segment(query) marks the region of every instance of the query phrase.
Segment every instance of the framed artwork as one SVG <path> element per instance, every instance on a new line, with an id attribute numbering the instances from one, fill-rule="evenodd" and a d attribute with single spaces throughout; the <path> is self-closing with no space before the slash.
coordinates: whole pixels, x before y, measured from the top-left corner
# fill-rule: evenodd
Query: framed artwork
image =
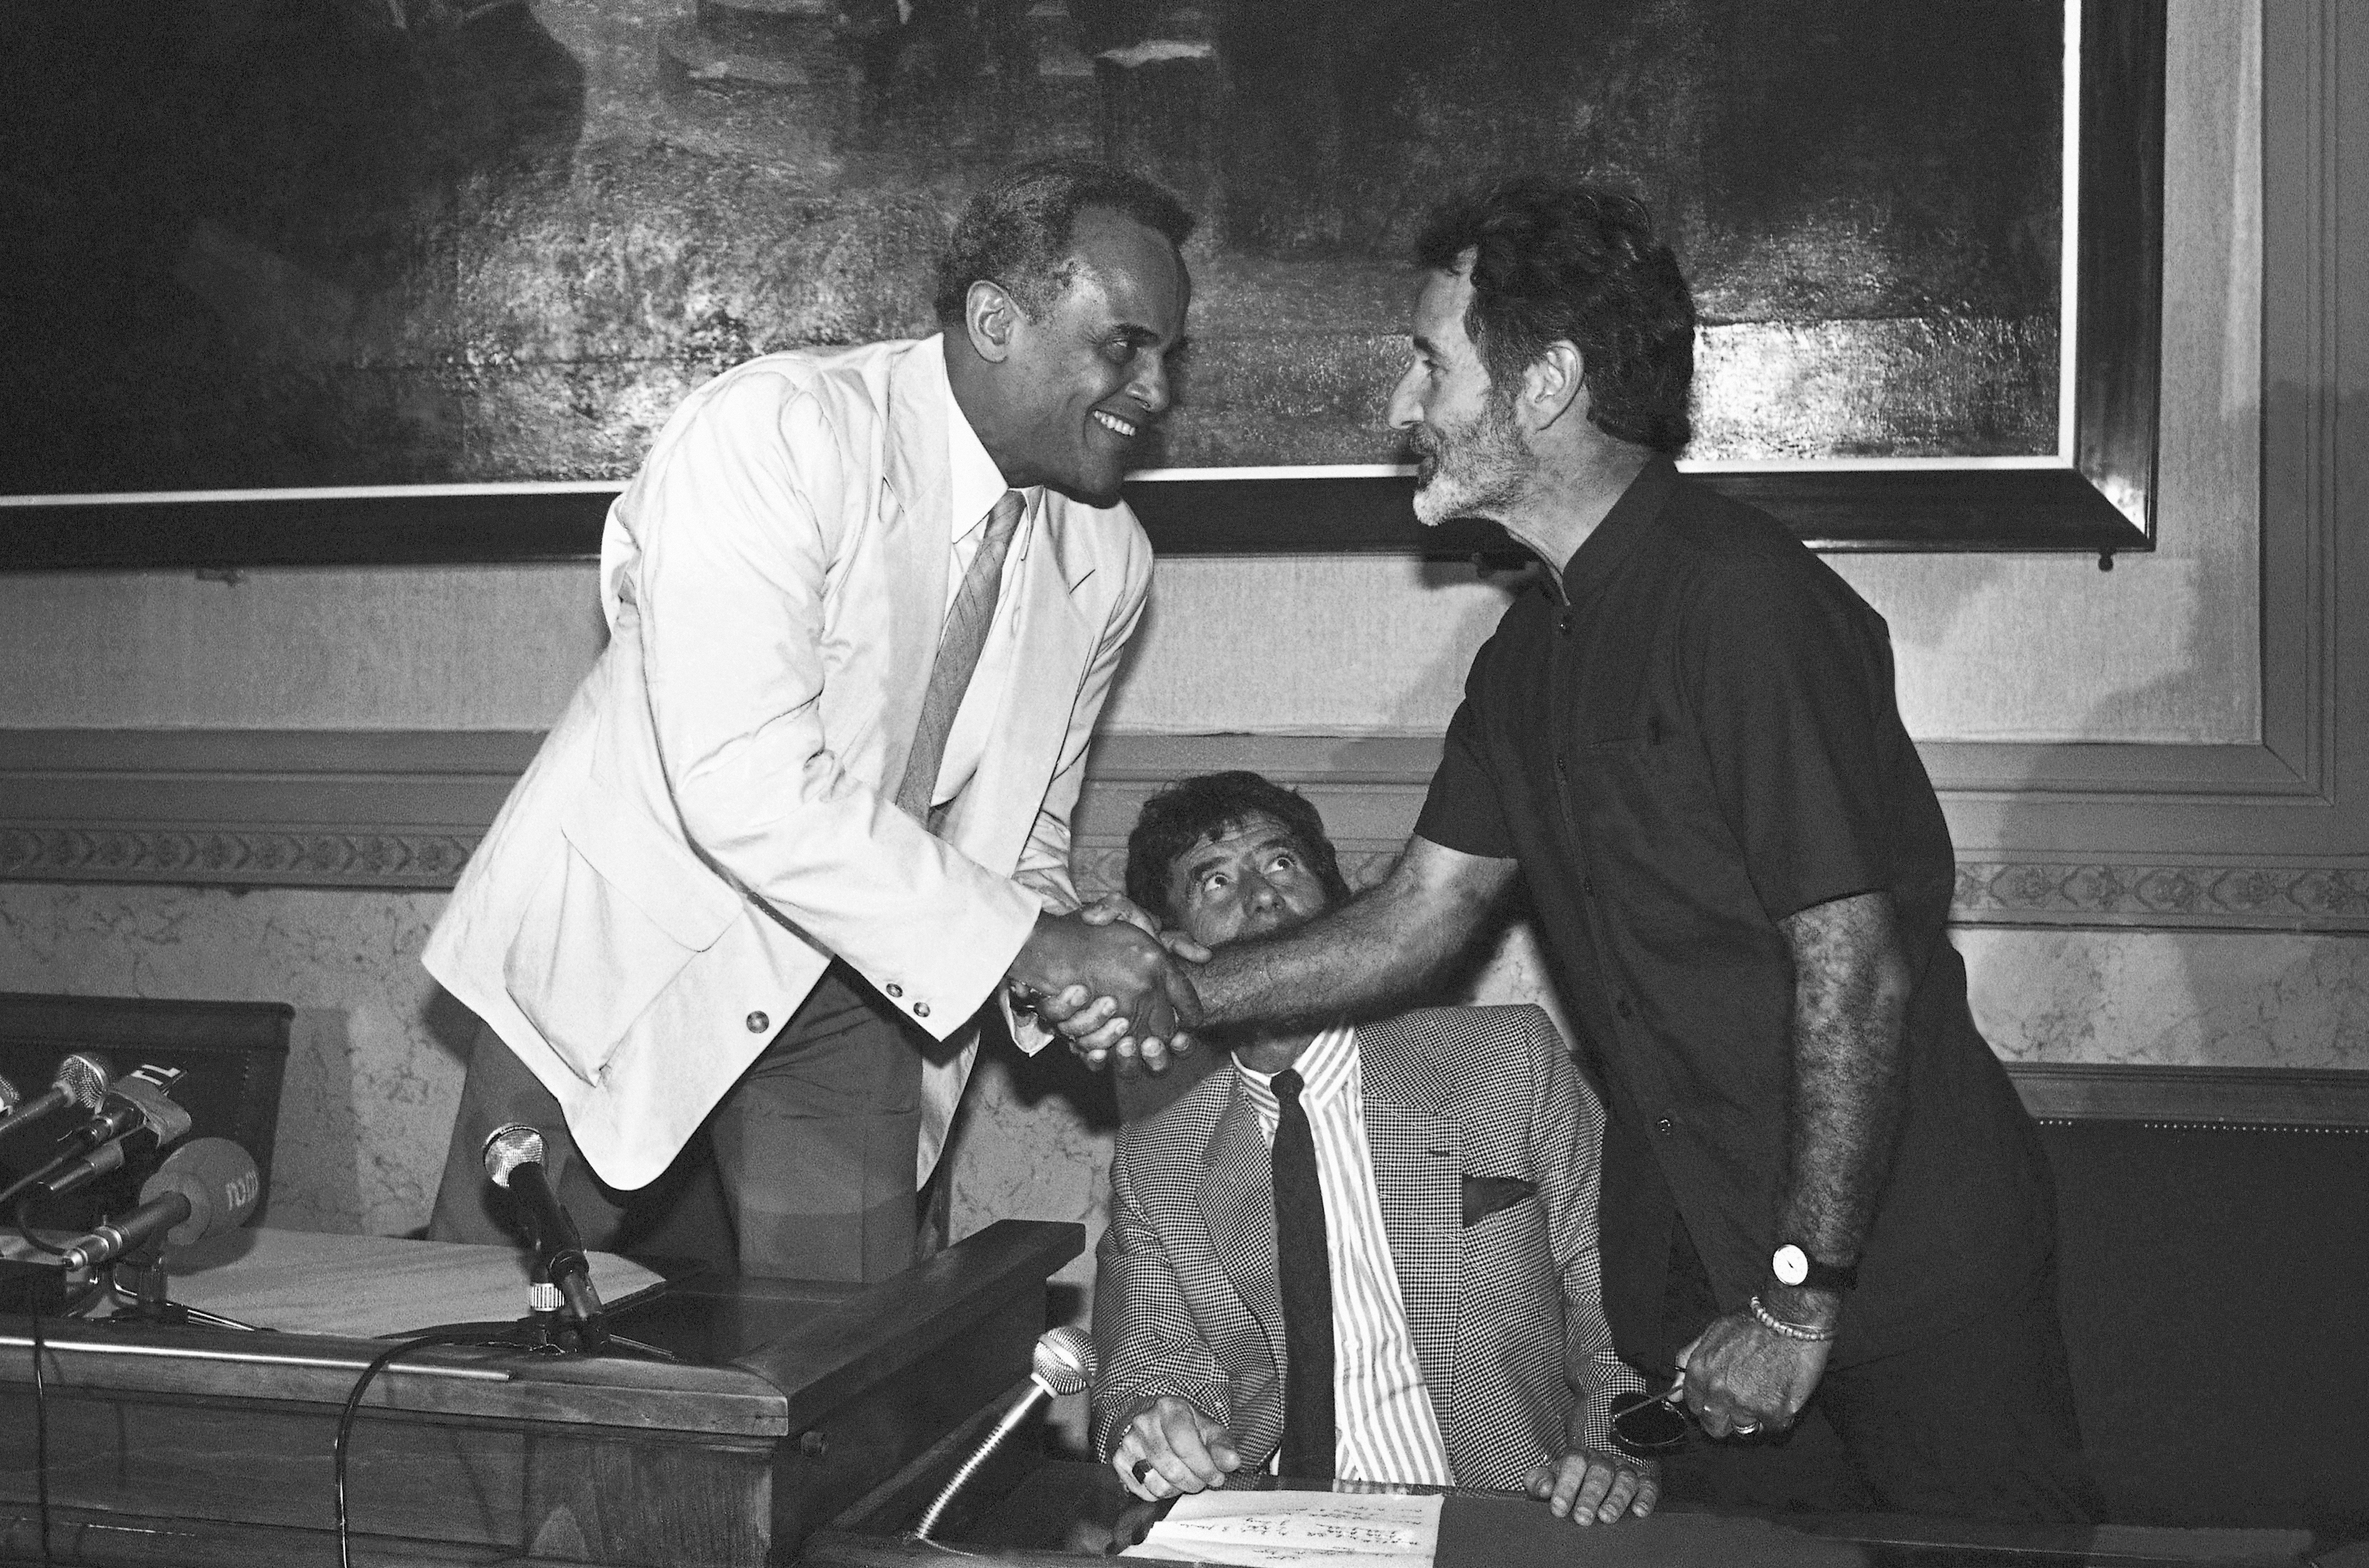
<path id="1" fill-rule="evenodd" d="M 1503 173 L 1540 170 L 1594 178 L 1642 195 L 1690 275 L 1700 312 L 1694 468 L 1830 549 L 2120 551 L 2151 546 L 2159 318 L 2164 11 L 2161 0 L 1980 0 L 1928 8 L 1868 0 L 243 0 L 202 7 L 17 7 L 0 25 L 7 342 L 0 365 L 0 568 L 481 561 L 574 557 L 596 552 L 602 512 L 673 406 L 704 377 L 756 352 L 927 333 L 932 259 L 966 194 L 1001 167 L 1050 153 L 1098 155 L 1161 177 L 1195 211 L 1193 345 L 1160 454 L 1128 493 L 1162 553 L 1374 552 L 1459 555 L 1505 544 L 1483 523 L 1423 530 L 1383 403 L 1404 358 L 1412 238 L 1439 194 Z"/>

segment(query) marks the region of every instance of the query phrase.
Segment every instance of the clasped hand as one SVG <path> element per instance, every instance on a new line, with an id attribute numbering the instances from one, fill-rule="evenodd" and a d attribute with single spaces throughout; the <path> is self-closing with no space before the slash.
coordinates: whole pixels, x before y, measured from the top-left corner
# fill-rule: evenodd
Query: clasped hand
<path id="1" fill-rule="evenodd" d="M 1821 1379 L 1832 1341 L 1794 1339 L 1773 1333 L 1746 1312 L 1719 1317 L 1676 1356 L 1684 1379 L 1685 1400 L 1709 1436 L 1715 1438 L 1783 1430 L 1796 1417 Z"/>
<path id="2" fill-rule="evenodd" d="M 1200 1021 L 1200 1006 L 1179 953 L 1207 955 L 1181 938 L 1175 952 L 1157 939 L 1149 920 L 1123 898 L 1099 900 L 1076 915 L 1043 914 L 1010 970 L 1012 980 L 1028 993 L 1030 1009 L 1069 1040 L 1071 1049 L 1091 1066 L 1101 1066 L 1112 1054 L 1140 1061 L 1151 1071 L 1164 1070 L 1171 1054 L 1191 1048 L 1190 1029 Z"/>

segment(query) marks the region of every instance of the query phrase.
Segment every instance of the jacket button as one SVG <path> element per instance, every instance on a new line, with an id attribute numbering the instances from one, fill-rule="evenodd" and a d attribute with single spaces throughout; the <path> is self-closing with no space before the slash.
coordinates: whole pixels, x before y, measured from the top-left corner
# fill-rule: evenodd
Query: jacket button
<path id="1" fill-rule="evenodd" d="M 1596 890 L 1591 876 L 1584 876 L 1582 883 L 1583 893 L 1589 898 L 1594 898 Z"/>
<path id="2" fill-rule="evenodd" d="M 1670 1118 L 1665 1116 L 1658 1119 L 1654 1124 L 1656 1132 L 1665 1136 L 1671 1134 L 1674 1129 L 1674 1121 Z"/>
<path id="3" fill-rule="evenodd" d="M 1570 612 L 1564 612 L 1558 616 L 1557 626 L 1560 634 L 1567 637 L 1572 634 L 1574 624 L 1574 616 Z"/>
<path id="4" fill-rule="evenodd" d="M 745 1022 L 748 1031 L 753 1034 L 761 1034 L 766 1032 L 769 1024 L 768 1015 L 762 1011 L 753 1011 L 747 1015 Z"/>
<path id="5" fill-rule="evenodd" d="M 918 1017 L 925 1018 L 930 1015 L 930 1006 L 924 1001 L 917 1001 L 912 1004 L 913 1013 Z"/>
<path id="6" fill-rule="evenodd" d="M 887 995 L 893 999 L 901 998 L 903 994 L 901 987 L 898 984 L 892 982 L 887 984 L 884 988 Z"/>
<path id="7" fill-rule="evenodd" d="M 1633 1016 L 1633 1006 L 1629 997 L 1624 994 L 1616 1000 L 1616 1013 L 1624 1019 Z"/>

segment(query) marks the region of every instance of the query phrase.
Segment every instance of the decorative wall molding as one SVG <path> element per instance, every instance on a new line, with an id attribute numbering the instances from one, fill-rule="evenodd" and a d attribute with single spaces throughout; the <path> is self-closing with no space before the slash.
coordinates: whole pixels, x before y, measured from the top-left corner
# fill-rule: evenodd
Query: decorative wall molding
<path id="1" fill-rule="evenodd" d="M 2369 1136 L 2369 1072 L 2320 1070 L 2050 1063 L 2009 1060 L 2004 1064 L 2031 1114 L 2044 1120 L 2123 1120 L 2206 1127 L 2283 1127 Z"/>
<path id="2" fill-rule="evenodd" d="M 0 731 L 0 880 L 439 890 L 449 888 L 540 739 L 533 732 L 112 731 Z M 2198 854 L 2186 858 L 1962 859 L 1952 915 L 1959 924 L 2369 932 L 2369 861 L 2283 862 Z M 1322 809 L 1353 886 L 1379 879 L 1411 833 L 1440 750 L 1437 740 L 1417 738 L 1121 736 L 1099 741 L 1076 822 L 1075 863 L 1081 886 L 1096 892 L 1122 886 L 1125 836 L 1145 797 L 1183 775 L 1250 767 L 1303 790 Z"/>

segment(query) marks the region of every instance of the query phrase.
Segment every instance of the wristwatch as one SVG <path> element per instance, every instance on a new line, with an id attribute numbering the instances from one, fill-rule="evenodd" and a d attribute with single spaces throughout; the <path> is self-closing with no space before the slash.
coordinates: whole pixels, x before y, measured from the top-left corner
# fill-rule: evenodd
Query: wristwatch
<path id="1" fill-rule="evenodd" d="M 1773 1276 L 1781 1284 L 1838 1292 L 1852 1289 L 1857 1284 L 1857 1265 L 1840 1266 L 1821 1263 L 1798 1243 L 1789 1242 L 1780 1245 L 1772 1254 L 1770 1265 Z"/>

